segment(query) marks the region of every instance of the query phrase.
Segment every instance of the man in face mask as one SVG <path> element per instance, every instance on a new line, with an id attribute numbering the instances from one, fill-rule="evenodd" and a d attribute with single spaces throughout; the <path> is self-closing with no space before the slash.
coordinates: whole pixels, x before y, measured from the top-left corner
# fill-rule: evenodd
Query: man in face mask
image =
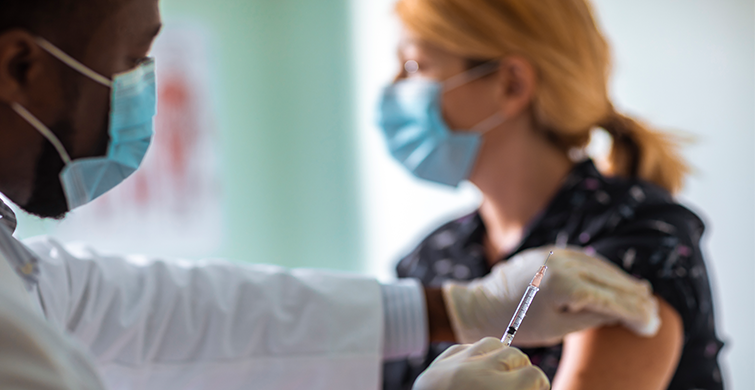
<path id="1" fill-rule="evenodd" d="M 135 170 L 144 154 L 151 135 L 151 124 L 154 113 L 154 76 L 147 53 L 161 25 L 156 1 L 107 0 L 90 2 L 36 0 L 31 2 L 12 1 L 4 7 L 0 20 L 4 47 L 3 66 L 0 93 L 6 105 L 1 113 L 4 153 L 0 170 L 0 191 L 28 212 L 43 217 L 61 218 L 70 208 L 79 206 L 110 189 Z"/>
<path id="2" fill-rule="evenodd" d="M 270 266 L 244 266 L 218 261 L 189 264 L 151 259 L 101 256 L 90 250 L 65 247 L 47 237 L 22 243 L 11 237 L 17 221 L 9 208 L 0 201 L 0 383 L 2 387 L 38 389 L 99 389 L 104 387 L 162 389 L 308 388 L 313 389 L 356 389 L 377 387 L 381 360 L 421 355 L 430 341 L 464 341 L 501 334 L 528 281 L 544 258 L 545 248 L 498 267 L 485 279 L 449 290 L 424 289 L 414 280 L 382 285 L 369 278 L 313 271 L 287 270 Z M 155 101 L 154 61 L 146 56 L 161 26 L 157 0 L 3 0 L 0 4 L 0 192 L 29 213 L 48 218 L 61 218 L 70 210 L 88 203 L 120 183 L 138 168 L 151 140 Z M 519 331 L 527 343 L 556 342 L 569 331 L 618 322 L 651 333 L 658 316 L 648 286 L 602 264 L 557 260 L 574 256 L 565 254 L 551 260 L 553 282 L 539 309 L 532 305 L 533 325 Z M 521 390 L 547 388 L 547 379 L 518 351 L 487 339 L 474 347 L 460 347 L 439 359 L 419 384 L 422 389 L 467 388 L 471 389 L 506 388 Z"/>

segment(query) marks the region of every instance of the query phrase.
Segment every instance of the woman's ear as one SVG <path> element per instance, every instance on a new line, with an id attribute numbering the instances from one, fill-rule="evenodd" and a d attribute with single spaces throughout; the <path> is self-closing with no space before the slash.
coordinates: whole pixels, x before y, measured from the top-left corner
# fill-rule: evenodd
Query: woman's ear
<path id="1" fill-rule="evenodd" d="M 501 61 L 499 73 L 499 95 L 502 112 L 506 118 L 513 118 L 520 115 L 527 110 L 530 106 L 535 93 L 537 81 L 536 71 L 529 61 L 523 57 L 517 56 L 510 56 L 505 58 Z"/>

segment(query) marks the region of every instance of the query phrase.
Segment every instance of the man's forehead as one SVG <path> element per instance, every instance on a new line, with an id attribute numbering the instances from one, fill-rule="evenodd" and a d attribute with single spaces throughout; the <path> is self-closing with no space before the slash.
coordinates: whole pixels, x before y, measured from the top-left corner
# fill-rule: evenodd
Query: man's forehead
<path id="1" fill-rule="evenodd" d="M 159 31 L 161 26 L 161 19 L 158 4 L 158 0 L 120 0 L 116 8 L 112 10 L 107 17 L 103 19 L 100 23 L 99 33 L 107 33 L 126 40 L 134 44 L 150 44 Z"/>
<path id="2" fill-rule="evenodd" d="M 135 50 L 145 46 L 149 47 L 160 25 L 160 15 L 158 7 L 158 0 L 0 0 L 0 34 L 15 29 L 25 30 L 35 35 L 41 36 L 76 58 L 80 58 L 95 50 L 107 51 L 112 46 L 129 47 Z"/>

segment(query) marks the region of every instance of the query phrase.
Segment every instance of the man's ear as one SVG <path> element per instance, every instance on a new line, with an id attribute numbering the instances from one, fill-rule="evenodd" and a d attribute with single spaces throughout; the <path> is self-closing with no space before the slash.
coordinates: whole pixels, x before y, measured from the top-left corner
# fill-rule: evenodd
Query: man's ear
<path id="1" fill-rule="evenodd" d="M 502 59 L 499 72 L 499 96 L 501 104 L 501 110 L 505 118 L 513 118 L 529 108 L 535 95 L 537 84 L 537 74 L 531 63 L 523 57 L 519 56 L 510 56 Z"/>
<path id="2" fill-rule="evenodd" d="M 0 101 L 9 104 L 14 102 L 23 105 L 28 105 L 31 91 L 34 81 L 38 80 L 43 74 L 44 62 L 48 59 L 45 52 L 36 44 L 34 36 L 26 30 L 15 29 L 0 34 Z"/>

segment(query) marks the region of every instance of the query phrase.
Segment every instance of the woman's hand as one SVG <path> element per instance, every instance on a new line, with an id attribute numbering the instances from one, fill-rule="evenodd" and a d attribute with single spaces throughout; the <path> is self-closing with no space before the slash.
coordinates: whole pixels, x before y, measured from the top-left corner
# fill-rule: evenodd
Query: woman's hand
<path id="1" fill-rule="evenodd" d="M 650 336 L 655 334 L 660 325 L 657 302 L 648 283 L 634 278 L 606 260 L 588 255 L 579 249 L 567 248 L 543 247 L 523 252 L 504 263 L 497 265 L 488 276 L 465 284 L 448 281 L 442 288 L 450 321 L 458 341 L 469 343 L 487 336 L 500 337 L 504 332 L 529 282 L 545 260 L 550 251 L 554 252 L 548 263 L 548 271 L 520 329 L 513 343 L 519 346 L 541 346 L 558 344 L 569 333 L 599 326 L 620 323 L 639 335 Z"/>
<path id="2" fill-rule="evenodd" d="M 419 376 L 414 385 L 413 390 L 454 390 L 458 389 L 473 390 L 547 390 L 550 386 L 547 377 L 539 368 L 532 366 L 527 356 L 515 348 L 507 347 L 496 338 L 486 338 L 472 345 L 457 345 L 450 348 L 442 354 Z"/>

